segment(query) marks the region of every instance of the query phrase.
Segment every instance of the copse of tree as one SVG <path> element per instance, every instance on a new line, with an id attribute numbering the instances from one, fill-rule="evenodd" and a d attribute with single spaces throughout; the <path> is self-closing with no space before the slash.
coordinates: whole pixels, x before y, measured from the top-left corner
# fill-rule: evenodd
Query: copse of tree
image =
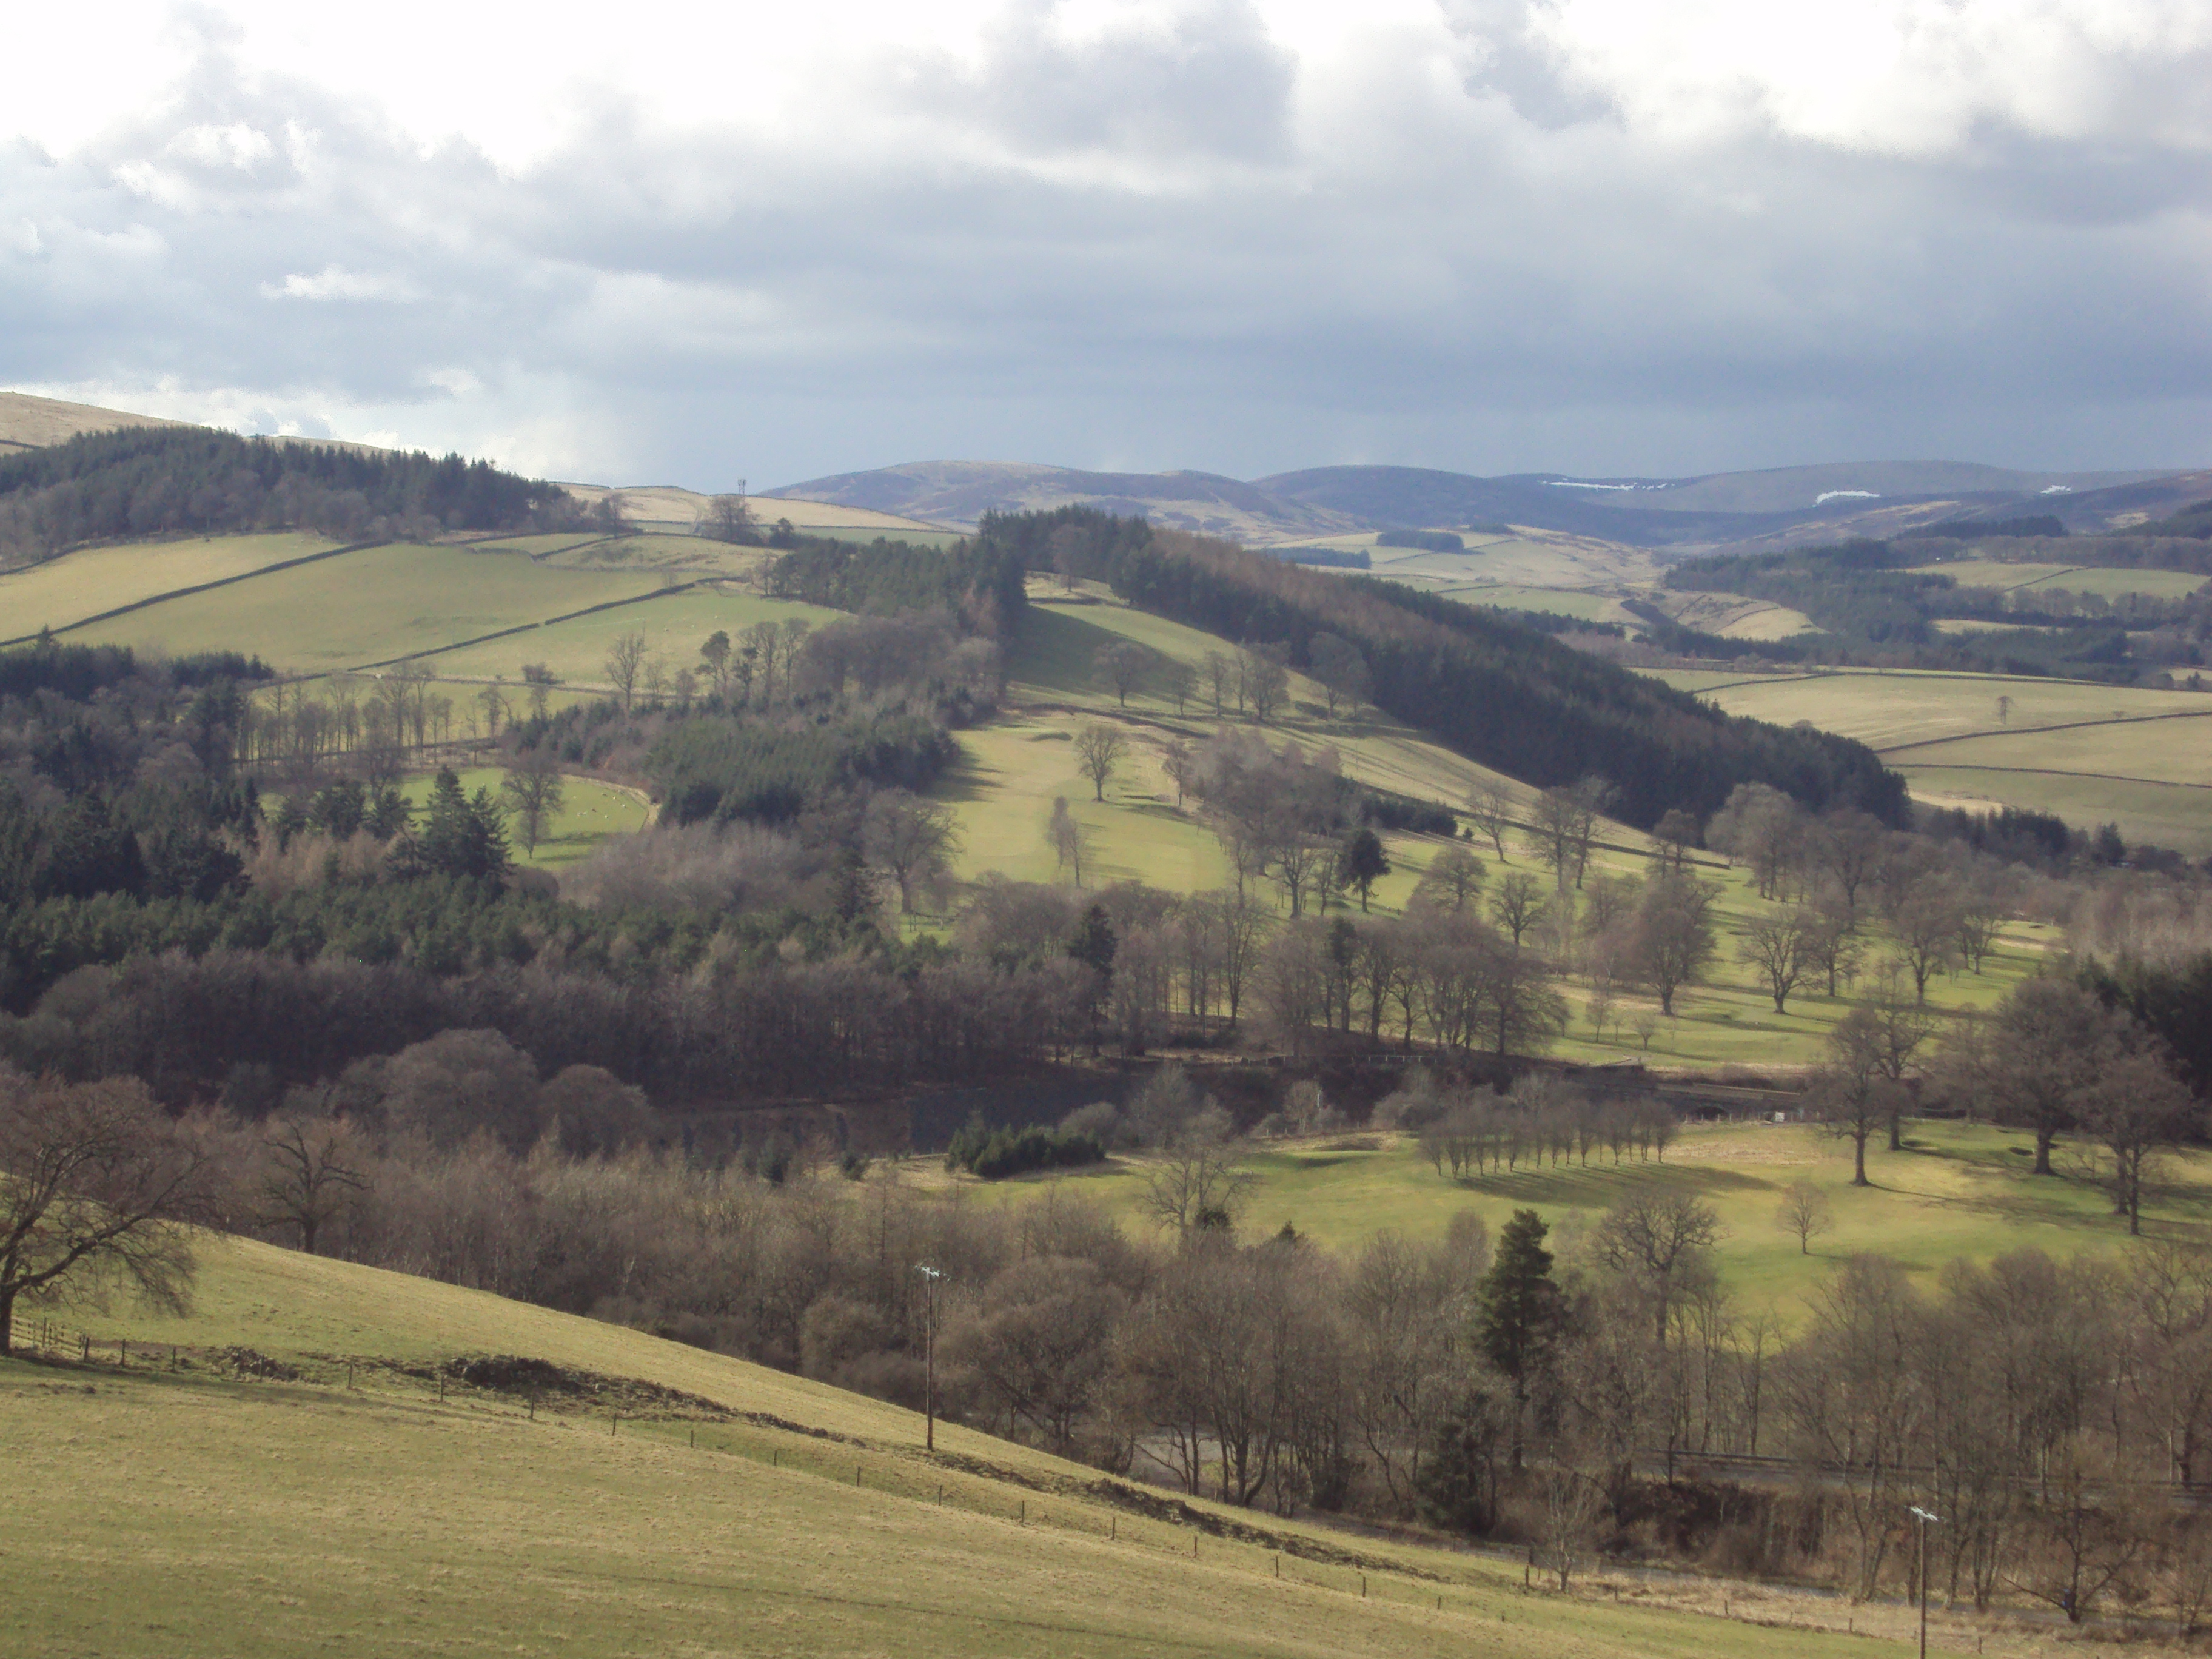
<path id="1" fill-rule="evenodd" d="M 1384 530 L 1376 535 L 1376 546 L 1416 549 L 1436 552 L 1456 552 L 1464 550 L 1463 538 L 1455 532 L 1401 528 Z"/>
<path id="2" fill-rule="evenodd" d="M 645 770 L 659 787 L 670 823 L 714 821 L 787 822 L 831 792 L 862 785 L 926 792 L 958 757 L 956 740 L 935 722 L 911 715 L 890 715 L 793 731 L 716 715 L 697 715 L 665 728 L 645 759 Z"/>
<path id="3" fill-rule="evenodd" d="M 993 638 L 1009 637 L 1027 604 L 1022 558 L 1018 552 L 981 537 L 941 550 L 880 538 L 865 546 L 819 538 L 800 538 L 799 545 L 774 562 L 766 574 L 766 589 L 774 597 L 798 599 L 865 616 L 889 617 L 908 611 L 942 611 L 957 618 L 966 633 Z"/>
<path id="4" fill-rule="evenodd" d="M 968 1171 L 984 1180 L 996 1180 L 1040 1170 L 1079 1167 L 1103 1161 L 1105 1147 L 1095 1135 L 1079 1130 L 1035 1125 L 1017 1127 L 988 1126 L 977 1115 L 956 1133 L 946 1152 L 946 1168 Z"/>
<path id="5" fill-rule="evenodd" d="M 467 530 L 563 529 L 583 517 L 573 499 L 556 484 L 531 480 L 453 453 L 437 459 L 421 453 L 376 452 L 304 441 L 249 439 L 204 428 L 132 428 L 86 435 L 0 459 L 0 558 L 39 557 L 94 539 L 301 527 L 341 538 Z"/>

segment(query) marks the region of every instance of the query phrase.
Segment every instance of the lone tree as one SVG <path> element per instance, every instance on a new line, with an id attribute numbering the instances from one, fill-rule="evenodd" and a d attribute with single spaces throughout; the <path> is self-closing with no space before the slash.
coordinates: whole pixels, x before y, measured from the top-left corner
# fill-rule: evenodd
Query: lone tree
<path id="1" fill-rule="evenodd" d="M 1126 708 L 1127 697 L 1143 678 L 1150 654 L 1140 646 L 1133 641 L 1123 641 L 1101 648 L 1097 654 L 1097 662 L 1116 693 L 1120 706 Z"/>
<path id="2" fill-rule="evenodd" d="M 1416 906 L 1455 915 L 1462 914 L 1481 890 L 1487 874 L 1480 860 L 1465 848 L 1455 845 L 1443 848 L 1434 856 L 1416 886 L 1412 900 Z"/>
<path id="3" fill-rule="evenodd" d="M 1739 957 L 1757 969 L 1773 1000 L 1777 1014 L 1786 1013 L 1786 999 L 1814 969 L 1813 938 L 1819 925 L 1817 918 L 1802 912 L 1756 918 L 1746 927 L 1739 944 Z"/>
<path id="4" fill-rule="evenodd" d="M 1087 726 L 1077 738 L 1075 747 L 1080 771 L 1093 782 L 1096 800 L 1103 800 L 1103 788 L 1127 750 L 1127 738 L 1119 728 L 1103 725 Z"/>
<path id="5" fill-rule="evenodd" d="M 1711 1251 L 1723 1232 L 1717 1214 L 1711 1206 L 1686 1194 L 1638 1190 L 1619 1200 L 1601 1219 L 1592 1238 L 1595 1254 L 1606 1265 L 1640 1283 L 1654 1315 L 1656 1341 L 1664 1346 L 1673 1304 L 1682 1292 L 1710 1279 Z"/>
<path id="6" fill-rule="evenodd" d="M 1491 842 L 1500 861 L 1510 862 L 1505 842 L 1506 831 L 1513 826 L 1511 818 L 1512 803 L 1510 793 L 1501 782 L 1494 779 L 1483 779 L 1472 788 L 1467 799 L 1467 814 L 1473 828 Z"/>
<path id="7" fill-rule="evenodd" d="M 1046 830 L 1060 867 L 1070 869 L 1075 887 L 1082 888 L 1084 866 L 1088 848 L 1085 833 L 1080 823 L 1073 816 L 1065 796 L 1056 796 Z"/>
<path id="8" fill-rule="evenodd" d="M 1776 1227 L 1799 1237 L 1802 1254 L 1809 1255 L 1809 1239 L 1830 1231 L 1835 1224 L 1832 1207 L 1823 1191 L 1808 1182 L 1797 1182 L 1788 1188 L 1775 1214 Z"/>
<path id="9" fill-rule="evenodd" d="M 15 1302 L 21 1297 L 58 1297 L 82 1290 L 92 1294 L 119 1276 L 158 1305 L 180 1307 L 194 1267 L 186 1226 L 221 1222 L 219 1169 L 208 1145 L 191 1127 L 173 1123 L 135 1078 L 73 1085 L 52 1078 L 33 1081 L 0 1073 L 0 1355 L 10 1352 Z"/>
<path id="10" fill-rule="evenodd" d="M 517 833 L 528 853 L 532 854 L 565 803 L 563 781 L 550 748 L 543 744 L 521 750 L 506 772 L 500 785 Z"/>
<path id="11" fill-rule="evenodd" d="M 609 680 L 620 696 L 625 714 L 630 712 L 635 690 L 640 682 L 647 650 L 647 638 L 641 631 L 631 630 L 618 635 L 606 655 L 605 665 Z"/>

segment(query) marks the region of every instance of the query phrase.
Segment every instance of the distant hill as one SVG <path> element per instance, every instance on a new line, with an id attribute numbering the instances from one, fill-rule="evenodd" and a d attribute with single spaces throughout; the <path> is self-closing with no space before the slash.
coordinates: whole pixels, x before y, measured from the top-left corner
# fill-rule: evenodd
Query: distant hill
<path id="1" fill-rule="evenodd" d="M 1250 542 L 1269 543 L 1352 533 L 1370 526 L 1356 515 L 1326 506 L 1296 501 L 1261 486 L 1203 472 L 1107 473 L 1024 463 L 926 462 L 816 478 L 763 493 L 769 497 L 793 496 L 971 528 L 989 511 L 1019 512 L 1083 504 L 1121 515 L 1144 515 L 1156 525 Z"/>
<path id="2" fill-rule="evenodd" d="M 1110 473 L 1025 463 L 931 461 L 814 478 L 765 493 L 972 528 L 985 513 L 1084 505 L 1254 545 L 1304 543 L 1392 527 L 1462 527 L 1504 523 L 1655 549 L 1697 549 L 1905 534 L 1944 520 L 2003 520 L 2054 513 L 2075 533 L 2105 531 L 2167 512 L 2212 489 L 2212 474 L 2134 471 L 2033 474 L 1976 464 L 1930 461 L 1846 463 L 1674 478 L 1582 478 L 1553 472 L 1490 477 L 1397 465 L 1328 466 L 1244 481 L 1203 472 Z"/>
<path id="3" fill-rule="evenodd" d="M 0 453 L 45 447 L 87 434 L 129 427 L 173 426 L 188 424 L 153 416 L 75 404 L 21 392 L 0 392 Z"/>

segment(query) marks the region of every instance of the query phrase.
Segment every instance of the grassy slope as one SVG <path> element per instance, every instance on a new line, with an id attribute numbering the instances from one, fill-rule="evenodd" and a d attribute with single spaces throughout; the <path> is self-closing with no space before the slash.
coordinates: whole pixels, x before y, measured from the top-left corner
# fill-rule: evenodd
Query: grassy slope
<path id="1" fill-rule="evenodd" d="M 718 1356 L 467 1291 L 235 1241 L 207 1249 L 197 1311 L 189 1317 L 89 1317 L 104 1358 L 89 1367 L 0 1362 L 0 1457 L 58 1500 L 0 1510 L 0 1551 L 9 1562 L 9 1638 L 40 1654 L 263 1656 L 308 1652 L 1092 1654 L 1723 1656 L 1841 1651 L 1844 1637 L 1713 1619 L 1607 1600 L 1590 1580 L 1575 1599 L 1522 1593 L 1518 1569 L 1492 1559 L 1334 1535 L 1243 1512 L 1273 1534 L 1263 1545 L 1199 1535 L 1190 1528 L 1113 1510 L 1085 1492 L 1096 1473 L 948 1424 L 927 1460 L 914 1413 Z M 489 1351 L 658 1384 L 841 1437 L 835 1440 L 688 1408 L 638 1411 L 616 1434 L 602 1412 L 528 1419 L 516 1400 L 459 1389 L 442 1403 L 430 1381 L 365 1363 L 347 1390 L 346 1359 L 414 1364 Z M 301 1366 L 301 1382 L 240 1382 L 210 1362 L 234 1345 Z M 1767 1616 L 1827 1618 L 1830 1609 L 1767 1597 Z M 105 1362 L 118 1336 L 137 1345 L 130 1371 Z M 160 1364 L 172 1342 L 190 1350 L 178 1372 Z M 1314 1547 L 1364 1557 L 1356 1565 L 1319 1559 Z"/>
<path id="2" fill-rule="evenodd" d="M 86 549 L 0 578 L 0 637 L 13 638 L 50 627 L 58 631 L 84 618 L 191 586 L 236 577 L 337 545 L 325 538 L 285 533 L 221 538 Z"/>
<path id="3" fill-rule="evenodd" d="M 1215 723 L 1196 708 L 1179 717 L 1156 683 L 1141 687 L 1122 710 L 1092 665 L 1099 646 L 1133 638 L 1163 655 L 1193 663 L 1222 643 L 1211 636 L 1091 595 L 1087 603 L 1035 605 L 1009 654 L 1011 715 L 960 738 L 965 763 L 941 792 L 954 805 L 965 842 L 959 872 L 969 879 L 992 870 L 1027 881 L 1063 879 L 1043 836 L 1053 796 L 1064 795 L 1092 836 L 1088 886 L 1125 878 L 1185 892 L 1227 884 L 1232 878 L 1217 845 L 1192 813 L 1175 810 L 1173 788 L 1160 769 L 1161 746 L 1172 736 L 1202 738 Z M 1735 933 L 1765 908 L 1744 872 L 1713 862 L 1702 873 L 1722 884 L 1722 948 L 1708 983 L 1677 995 L 1679 1018 L 1662 1026 L 1647 1054 L 1636 1036 L 1616 1025 L 1601 1040 L 1582 1018 L 1583 988 L 1563 985 L 1576 1018 L 1556 1052 L 1571 1058 L 1605 1061 L 1644 1057 L 1665 1064 L 1796 1066 L 1819 1058 L 1823 1034 L 1853 1006 L 1850 1000 L 1800 994 L 1779 1017 L 1735 955 Z M 1350 719 L 1328 720 L 1311 683 L 1298 680 L 1295 710 L 1273 729 L 1271 740 L 1338 746 L 1349 775 L 1419 798 L 1456 805 L 1483 770 L 1370 708 Z M 1930 1000 L 1944 1010 L 1985 1006 L 2039 963 L 2049 933 L 2021 924 L 2009 932 L 1984 973 L 1936 981 Z M 1133 750 L 1100 804 L 1076 768 L 1072 738 L 1083 726 L 1103 719 L 1123 724 Z M 1431 836 L 1386 836 L 1395 870 L 1375 891 L 1375 909 L 1386 915 L 1403 908 L 1423 868 L 1444 842 Z M 1616 826 L 1593 859 L 1592 875 L 1646 871 L 1645 837 Z M 1513 868 L 1531 869 L 1528 850 L 1512 842 Z M 1624 1022 L 1645 1004 L 1623 998 L 1618 1006 Z M 1497 872 L 1490 848 L 1476 849 Z"/>
<path id="4" fill-rule="evenodd" d="M 1784 724 L 1804 719 L 1869 744 L 1908 779 L 1917 795 L 1948 805 L 2003 803 L 2050 811 L 2081 825 L 2115 819 L 2127 836 L 2201 854 L 2212 846 L 2212 702 L 2201 694 L 2101 685 L 2082 682 L 1960 674 L 1856 672 L 1836 674 L 1752 678 L 1665 674 L 1662 678 L 1701 692 L 1723 708 Z M 2005 715 L 1996 708 L 2000 696 L 2012 700 Z"/>
<path id="5" fill-rule="evenodd" d="M 67 635 L 71 639 L 158 646 L 178 652 L 226 647 L 258 652 L 273 664 L 308 672 L 325 672 L 441 646 L 550 616 L 656 591 L 657 579 L 640 572 L 601 573 L 550 568 L 520 554 L 457 546 L 380 546 L 249 580 L 213 592 L 173 599 Z"/>

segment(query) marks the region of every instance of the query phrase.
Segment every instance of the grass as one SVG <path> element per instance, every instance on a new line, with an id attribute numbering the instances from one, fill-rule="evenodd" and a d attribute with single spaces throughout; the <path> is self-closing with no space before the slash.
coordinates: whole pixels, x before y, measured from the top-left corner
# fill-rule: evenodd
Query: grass
<path id="1" fill-rule="evenodd" d="M 1633 1580 L 1618 1604 L 1595 1574 L 1572 1596 L 1524 1592 L 1514 1563 L 1233 1513 L 1263 1535 L 1244 1542 L 1109 1504 L 1092 1471 L 947 1423 L 929 1457 L 915 1413 L 717 1355 L 457 1288 L 234 1240 L 209 1243 L 191 1315 L 76 1317 L 101 1346 L 91 1364 L 0 1361 L 0 1455 L 54 1498 L 0 1510 L 0 1549 L 9 1562 L 9 1634 L 24 1650 L 59 1656 L 505 1653 L 1462 1655 L 1687 1659 L 1856 1651 L 1883 1613 L 1859 1609 L 1861 1636 L 1747 1623 L 1742 1611 L 1830 1624 L 1826 1604 L 1768 1593 L 1729 1620 L 1677 1609 Z M 516 1397 L 456 1387 L 442 1401 L 426 1368 L 461 1353 L 521 1354 L 632 1382 L 630 1419 L 612 1432 L 602 1411 L 529 1413 Z M 298 1368 L 298 1381 L 244 1381 L 216 1358 L 238 1346 Z M 640 1382 L 698 1397 L 650 1405 Z"/>
<path id="2" fill-rule="evenodd" d="M 1944 562 L 1919 568 L 1923 571 L 1948 575 L 1961 586 L 1992 587 L 2005 590 L 2030 590 L 2040 587 L 2059 588 L 2079 593 L 2096 593 L 2110 599 L 2127 594 L 2142 594 L 2162 598 L 2181 598 L 2201 591 L 2208 579 L 2198 574 L 2174 570 L 2118 568 L 2047 563 L 2014 563 L 1979 560 Z"/>
<path id="3" fill-rule="evenodd" d="M 304 534 L 284 533 L 137 544 L 84 549 L 0 578 L 0 637 L 13 638 L 50 627 L 58 632 L 90 617 L 200 584 L 232 579 L 337 545 L 325 538 Z"/>
<path id="4" fill-rule="evenodd" d="M 568 684 L 606 689 L 605 658 L 617 636 L 635 630 L 646 635 L 649 654 L 661 657 L 672 672 L 684 667 L 700 670 L 699 647 L 715 630 L 727 631 L 733 638 L 757 622 L 802 618 L 817 626 L 839 619 L 842 613 L 797 602 L 764 599 L 730 584 L 711 584 L 670 592 L 615 609 L 576 617 L 440 654 L 424 663 L 441 678 L 464 679 L 520 678 L 523 664 L 543 662 Z"/>
<path id="5" fill-rule="evenodd" d="M 1178 715 L 1157 672 L 1121 707 L 1093 665 L 1101 646 L 1133 639 L 1166 659 L 1194 663 L 1222 643 L 1209 635 L 1119 605 L 1091 590 L 1033 605 L 1009 652 L 1008 715 L 959 736 L 964 761 L 939 792 L 953 808 L 964 840 L 956 873 L 969 881 L 993 871 L 1022 881 L 1066 881 L 1044 837 L 1054 796 L 1064 796 L 1091 836 L 1087 887 L 1129 878 L 1176 892 L 1226 886 L 1234 879 L 1217 844 L 1191 811 L 1179 811 L 1160 761 L 1167 740 L 1202 738 L 1216 723 L 1194 705 Z M 1771 908 L 1757 896 L 1747 872 L 1711 860 L 1700 873 L 1723 889 L 1716 912 L 1723 939 L 1707 984 L 1685 989 L 1648 1050 L 1620 1024 L 1599 1038 L 1583 1018 L 1587 993 L 1575 981 L 1562 982 L 1573 1017 L 1555 1051 L 1567 1058 L 1602 1063 L 1636 1058 L 1668 1066 L 1802 1066 L 1821 1058 L 1825 1035 L 1856 1001 L 1800 994 L 1780 1016 L 1736 954 L 1736 939 L 1749 919 Z M 1349 775 L 1417 798 L 1456 805 L 1484 771 L 1371 709 L 1332 720 L 1314 686 L 1299 679 L 1292 711 L 1268 731 L 1270 741 L 1335 746 Z M 1983 973 L 1936 980 L 1929 1000 L 1941 1011 L 1985 1007 L 2040 964 L 2052 935 L 2021 923 L 2008 932 Z M 1428 862 L 1447 843 L 1435 836 L 1393 833 L 1383 837 L 1395 869 L 1376 887 L 1371 907 L 1382 915 L 1401 912 Z M 1131 752 L 1099 803 L 1074 762 L 1073 737 L 1093 721 L 1115 721 L 1129 735 Z M 1647 872 L 1649 842 L 1639 833 L 1613 825 L 1592 860 L 1591 876 Z M 1515 869 L 1534 869 L 1529 850 L 1513 837 L 1510 854 Z M 1621 998 L 1618 1018 L 1624 1023 L 1650 1001 Z M 942 918 L 908 922 L 915 932 L 940 931 Z M 1524 808 L 1533 792 L 1508 781 Z M 1476 851 L 1495 866 L 1487 845 Z"/>
<path id="6" fill-rule="evenodd" d="M 1585 620 L 1633 626 L 1637 619 L 1623 607 L 1619 599 L 1607 593 L 1569 589 L 1530 587 L 1503 583 L 1481 583 L 1459 586 L 1444 586 L 1435 589 L 1440 594 L 1468 605 L 1575 617 Z"/>
<path id="7" fill-rule="evenodd" d="M 599 604 L 652 593 L 659 584 L 651 574 L 551 569 L 523 554 L 454 546 L 394 544 L 376 547 L 257 577 L 208 592 L 167 599 L 124 617 L 70 631 L 64 637 L 84 642 L 113 642 L 179 653 L 221 648 L 253 651 L 280 667 L 309 672 L 328 672 L 432 648 Z"/>
<path id="8" fill-rule="evenodd" d="M 1769 1310 L 1785 1326 L 1802 1319 L 1807 1297 L 1844 1257 L 1868 1251 L 1893 1256 L 1924 1285 L 1952 1260 L 1981 1261 L 2030 1246 L 2056 1255 L 2119 1251 L 2126 1232 L 2100 1191 L 2081 1178 L 2029 1176 L 2031 1136 L 1980 1125 L 1928 1121 L 1908 1125 L 1905 1151 L 1891 1153 L 1878 1139 L 1869 1149 L 1869 1188 L 1852 1188 L 1849 1146 L 1807 1124 L 1687 1125 L 1662 1162 L 1561 1164 L 1464 1180 L 1437 1173 L 1410 1135 L 1369 1137 L 1374 1150 L 1352 1150 L 1322 1140 L 1261 1148 L 1243 1161 L 1259 1181 L 1240 1218 L 1240 1231 L 1259 1238 L 1291 1224 L 1300 1234 L 1339 1251 L 1355 1251 L 1383 1230 L 1417 1240 L 1441 1239 L 1452 1216 L 1470 1209 L 1483 1217 L 1494 1235 L 1516 1208 L 1535 1208 L 1555 1230 L 1554 1244 L 1571 1252 L 1577 1233 L 1626 1192 L 1654 1189 L 1689 1194 L 1715 1208 L 1725 1231 L 1719 1249 L 1723 1280 L 1746 1310 Z M 2194 1151 L 2174 1159 L 2166 1191 L 2146 1217 L 2147 1231 L 2212 1236 L 2212 1153 Z M 1137 1155 L 1115 1159 L 1096 1172 L 1060 1176 L 1066 1193 L 1092 1199 L 1140 1231 L 1145 1161 Z M 1783 1192 L 1800 1181 L 1820 1187 L 1832 1203 L 1836 1227 L 1802 1253 L 1796 1237 L 1774 1225 Z M 1048 1178 L 994 1183 L 957 1182 L 962 1190 L 1000 1202 L 1029 1202 Z"/>
<path id="9" fill-rule="evenodd" d="M 2085 682 L 1966 674 L 1868 672 L 1748 678 L 1698 677 L 1671 671 L 1662 678 L 1699 692 L 1722 708 L 1787 725 L 1802 719 L 1867 743 L 1906 777 L 1916 795 L 1942 805 L 2010 805 L 2051 811 L 2077 825 L 2116 821 L 2126 836 L 2197 854 L 2212 848 L 2212 700 L 2199 693 L 2106 686 Z"/>
<path id="10" fill-rule="evenodd" d="M 563 805 L 533 853 L 526 853 L 510 825 L 511 850 L 517 864 L 556 871 L 583 860 L 611 836 L 637 832 L 651 822 L 651 806 L 635 792 L 586 778 L 570 776 L 563 779 Z M 467 793 L 487 787 L 498 799 L 502 772 L 495 768 L 463 769 L 458 775 Z M 432 778 L 419 775 L 404 781 L 401 790 L 419 811 L 428 800 Z"/>

